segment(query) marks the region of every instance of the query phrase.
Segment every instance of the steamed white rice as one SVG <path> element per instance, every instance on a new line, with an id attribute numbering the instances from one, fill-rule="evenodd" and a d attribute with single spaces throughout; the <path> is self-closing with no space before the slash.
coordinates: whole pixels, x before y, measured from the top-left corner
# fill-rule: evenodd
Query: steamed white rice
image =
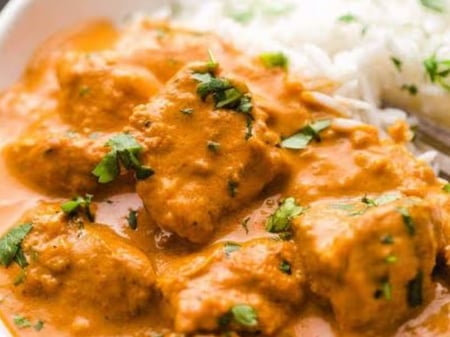
<path id="1" fill-rule="evenodd" d="M 414 111 L 441 124 L 450 126 L 450 93 L 440 85 L 431 83 L 423 64 L 424 60 L 435 54 L 438 60 L 450 59 L 450 0 L 210 0 L 206 1 L 192 0 L 172 0 L 156 15 L 173 19 L 179 23 L 203 30 L 215 31 L 247 51 L 254 53 L 265 51 L 283 51 L 291 59 L 291 69 L 304 77 L 326 77 L 338 83 L 336 102 L 344 108 L 350 106 L 354 117 L 383 128 L 397 120 L 407 118 L 403 110 Z M 424 3 L 443 5 L 444 11 L 438 11 L 425 7 Z M 418 94 L 412 95 L 404 86 L 415 87 Z M 393 62 L 393 58 L 401 62 L 400 70 Z M 363 100 L 368 103 L 359 103 L 348 99 Z M 384 105 L 392 108 L 383 109 Z M 415 120 L 409 120 L 413 125 Z"/>

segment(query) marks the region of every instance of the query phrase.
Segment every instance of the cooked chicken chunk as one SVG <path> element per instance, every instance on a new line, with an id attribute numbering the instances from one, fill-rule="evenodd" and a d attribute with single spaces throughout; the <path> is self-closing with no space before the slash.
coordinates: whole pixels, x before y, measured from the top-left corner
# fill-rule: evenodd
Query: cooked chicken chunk
<path id="1" fill-rule="evenodd" d="M 314 292 L 330 300 L 338 323 L 343 329 L 356 328 L 369 332 L 379 331 L 397 325 L 413 315 L 417 310 L 430 301 L 435 291 L 431 277 L 437 251 L 436 223 L 429 205 L 417 199 L 405 199 L 381 205 L 339 201 L 335 203 L 323 202 L 314 205 L 295 221 L 296 242 L 301 248 L 300 252 L 305 265 L 305 273 Z"/>
<path id="2" fill-rule="evenodd" d="M 131 64 L 121 63 L 117 60 L 117 56 L 114 52 L 92 53 L 71 53 L 66 54 L 58 69 L 58 78 L 61 90 L 59 111 L 64 121 L 78 130 L 88 130 L 92 131 L 107 130 L 119 130 L 123 128 L 136 105 L 147 102 L 160 88 L 160 83 L 149 71 L 142 67 Z"/>
<path id="3" fill-rule="evenodd" d="M 42 204 L 29 212 L 21 221 L 32 223 L 32 229 L 22 244 L 23 251 L 27 257 L 29 264 L 25 269 L 25 278 L 19 289 L 26 296 L 51 297 L 70 306 L 87 307 L 94 307 L 108 317 L 123 319 L 135 315 L 150 304 L 154 290 L 155 278 L 152 266 L 147 257 L 140 251 L 127 243 L 106 227 L 99 224 L 90 223 L 81 217 L 71 218 L 62 212 L 58 204 Z"/>
<path id="4" fill-rule="evenodd" d="M 243 206 L 260 193 L 282 170 L 283 162 L 278 152 L 270 143 L 276 143 L 278 138 L 267 129 L 264 120 L 265 116 L 263 112 L 253 108 L 252 116 L 230 109 L 215 109 L 212 100 L 202 101 L 196 91 L 198 83 L 192 76 L 196 70 L 195 66 L 189 66 L 176 75 L 161 94 L 155 97 L 149 105 L 137 109 L 131 118 L 131 123 L 135 130 L 136 136 L 147 149 L 142 159 L 142 163 L 153 168 L 156 174 L 148 179 L 138 182 L 137 191 L 150 215 L 160 227 L 196 243 L 205 242 L 211 235 L 220 216 Z"/>
<path id="5" fill-rule="evenodd" d="M 295 245 L 291 242 L 276 241 L 271 239 L 262 239 L 250 241 L 241 245 L 229 243 L 218 243 L 206 251 L 180 260 L 168 267 L 158 280 L 164 295 L 169 301 L 174 317 L 175 331 L 190 333 L 197 331 L 234 330 L 242 330 L 261 331 L 265 334 L 272 334 L 285 323 L 293 306 L 300 303 L 303 297 L 303 276 L 299 265 Z M 232 317 L 233 309 L 237 306 L 244 307 L 255 314 L 255 321 L 246 324 Z"/>
<path id="6" fill-rule="evenodd" d="M 26 130 L 19 139 L 5 147 L 4 152 L 5 157 L 11 171 L 35 188 L 42 190 L 46 193 L 74 195 L 93 191 L 98 184 L 91 172 L 100 161 L 108 149 L 104 146 L 108 138 L 103 135 L 93 135 L 89 137 L 62 129 L 58 130 L 53 124 L 49 126 L 41 123 L 38 128 L 32 127 L 30 131 Z"/>

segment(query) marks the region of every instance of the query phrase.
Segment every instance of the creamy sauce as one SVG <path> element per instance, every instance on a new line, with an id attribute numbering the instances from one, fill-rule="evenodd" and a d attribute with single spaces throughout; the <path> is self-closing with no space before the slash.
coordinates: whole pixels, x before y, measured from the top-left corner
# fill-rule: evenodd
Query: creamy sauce
<path id="1" fill-rule="evenodd" d="M 14 265 L 0 272 L 0 310 L 3 320 L 10 330 L 18 336 L 149 336 L 153 332 L 170 331 L 172 324 L 170 308 L 157 295 L 152 304 L 135 317 L 122 321 L 117 321 L 102 314 L 94 307 L 81 309 L 76 306 L 68 306 L 64 299 L 26 296 L 10 283 L 21 273 L 19 268 Z M 363 129 L 342 137 L 342 130 L 336 130 L 312 150 L 306 150 L 300 155 L 286 155 L 296 170 L 282 192 L 295 195 L 304 204 L 322 199 L 325 190 L 330 201 L 343 194 L 354 196 L 366 193 L 377 193 L 396 188 L 398 184 L 388 163 L 383 163 L 384 153 L 377 158 L 375 153 L 356 150 L 371 142 L 378 146 L 374 129 Z M 105 224 L 126 242 L 138 248 L 150 257 L 156 274 L 163 273 L 194 252 L 201 252 L 201 246 L 188 244 L 167 231 L 157 228 L 142 209 L 143 203 L 132 187 L 105 188 L 96 196 L 96 222 Z M 265 230 L 266 219 L 273 213 L 282 197 L 279 186 L 275 184 L 246 206 L 220 218 L 220 226 L 214 233 L 206 250 L 213 249 L 219 244 L 230 241 L 241 243 L 255 239 L 275 237 Z M 117 37 L 117 31 L 105 23 L 94 23 L 80 29 L 69 32 L 49 41 L 43 49 L 48 50 L 39 52 L 29 68 L 24 87 L 32 87 L 44 83 L 42 92 L 52 92 L 54 83 L 44 81 L 46 67 L 57 59 L 64 48 L 88 51 L 99 50 L 110 47 Z M 65 193 L 44 193 L 46 186 L 37 186 L 21 180 L 7 166 L 4 155 L 0 161 L 0 216 L 2 220 L 0 231 L 4 233 L 20 220 L 23 214 L 43 200 L 62 201 L 72 196 Z M 444 337 L 450 335 L 450 295 L 447 289 L 437 283 L 435 299 L 419 312 L 417 317 L 407 322 L 395 332 L 387 332 L 382 337 Z M 336 323 L 328 306 L 322 299 L 316 302 L 310 301 L 293 316 L 279 336 L 318 337 L 362 337 L 362 333 L 351 333 L 339 334 Z M 38 98 L 24 96 L 25 104 L 2 98 L 0 132 L 1 146 L 13 142 L 30 124 L 37 122 L 29 116 L 30 105 L 40 109 L 53 109 L 50 103 L 41 107 Z M 299 128 L 292 124 L 293 117 L 281 110 L 271 123 L 282 134 L 289 134 Z M 33 323 L 42 320 L 46 326 L 39 333 L 32 328 L 18 329 L 13 322 L 13 316 L 23 314 Z M 139 226 L 136 231 L 130 229 L 126 218 L 131 210 L 139 210 L 140 223 L 147 222 L 147 226 Z M 257 89 L 263 92 L 273 84 L 255 76 L 253 80 Z M 125 46 L 138 44 L 145 40 L 137 34 L 130 34 L 129 40 L 121 41 Z M 424 167 L 413 174 L 422 174 L 421 181 L 431 180 L 430 185 L 434 186 L 432 174 Z M 330 116 L 334 114 L 315 107 L 309 108 L 315 111 L 315 117 Z M 397 161 L 411 162 L 407 155 L 392 151 Z M 359 160 L 368 168 L 364 172 L 354 163 Z M 340 158 L 334 164 L 322 163 L 332 157 Z M 388 171 L 381 187 L 378 177 Z M 291 88 L 293 92 L 300 89 L 298 83 L 294 83 Z M 16 112 L 10 116 L 8 106 Z M 418 183 L 410 189 L 421 189 Z M 242 219 L 247 219 L 246 226 L 242 226 Z M 137 52 L 132 58 L 143 57 Z M 269 100 L 265 108 L 272 109 Z M 59 127 L 58 117 L 54 124 Z M 358 152 L 358 156 L 353 156 L 353 151 Z M 13 90 L 23 90 L 19 87 Z"/>

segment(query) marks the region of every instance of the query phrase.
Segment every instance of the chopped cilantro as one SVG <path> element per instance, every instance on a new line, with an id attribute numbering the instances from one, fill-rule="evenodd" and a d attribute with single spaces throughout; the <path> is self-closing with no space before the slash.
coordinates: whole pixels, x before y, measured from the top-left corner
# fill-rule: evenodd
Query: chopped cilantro
<path id="1" fill-rule="evenodd" d="M 370 207 L 374 207 L 384 205 L 399 199 L 401 195 L 394 193 L 390 194 L 385 194 L 373 199 L 366 196 L 363 197 L 361 201 L 366 204 Z"/>
<path id="2" fill-rule="evenodd" d="M 212 151 L 210 152 L 218 153 L 220 148 L 220 143 L 212 141 L 207 141 L 207 146 L 208 150 Z"/>
<path id="3" fill-rule="evenodd" d="M 358 22 L 359 20 L 356 16 L 350 13 L 346 14 L 345 14 L 337 18 L 337 21 L 340 22 L 345 23 L 349 23 Z"/>
<path id="4" fill-rule="evenodd" d="M 285 260 L 284 260 L 280 263 L 279 268 L 283 273 L 290 275 L 292 274 L 291 266 L 289 262 Z"/>
<path id="5" fill-rule="evenodd" d="M 13 285 L 17 286 L 23 283 L 26 278 L 26 275 L 23 269 L 21 269 L 19 273 L 16 277 L 13 282 Z"/>
<path id="6" fill-rule="evenodd" d="M 280 233 L 289 230 L 291 222 L 294 218 L 302 214 L 305 209 L 297 204 L 295 199 L 292 197 L 290 197 L 285 199 L 275 211 L 272 215 L 270 215 L 266 222 L 265 227 L 268 232 L 275 233 Z"/>
<path id="7" fill-rule="evenodd" d="M 450 59 L 444 60 L 438 60 L 435 53 L 429 57 L 429 58 L 425 59 L 423 63 L 426 71 L 431 82 L 439 85 L 446 90 L 450 91 L 450 80 L 448 76 L 450 75 Z"/>
<path id="8" fill-rule="evenodd" d="M 233 199 L 236 195 L 238 190 L 239 184 L 239 183 L 233 180 L 229 180 L 228 183 L 228 190 L 229 194 Z"/>
<path id="9" fill-rule="evenodd" d="M 390 245 L 394 243 L 394 239 L 392 235 L 388 234 L 386 235 L 385 235 L 380 238 L 380 242 L 383 244 L 388 245 Z"/>
<path id="10" fill-rule="evenodd" d="M 285 54 L 281 52 L 266 52 L 259 55 L 261 61 L 265 67 L 270 68 L 281 68 L 285 70 L 287 70 L 289 64 L 289 60 Z"/>
<path id="11" fill-rule="evenodd" d="M 442 188 L 443 191 L 449 193 L 450 193 L 450 183 L 446 183 L 448 184 L 445 184 Z"/>
<path id="12" fill-rule="evenodd" d="M 235 322 L 243 326 L 248 327 L 256 327 L 258 324 L 258 319 L 257 314 L 255 310 L 252 306 L 245 304 L 236 304 L 238 305 L 234 305 L 231 309 L 232 317 Z"/>
<path id="13" fill-rule="evenodd" d="M 12 229 L 7 233 L 0 239 L 0 264 L 7 267 L 14 261 L 22 267 L 26 266 L 27 264 L 21 248 L 21 244 L 23 240 L 26 236 L 32 229 L 32 223 L 26 223 Z"/>
<path id="14" fill-rule="evenodd" d="M 331 126 L 331 120 L 323 119 L 325 120 L 320 120 L 312 123 L 308 125 L 301 130 L 297 133 L 285 139 L 281 143 L 282 148 L 298 150 L 306 148 L 310 142 L 314 139 L 317 141 L 321 141 L 320 133 Z"/>
<path id="15" fill-rule="evenodd" d="M 248 216 L 249 217 L 244 218 L 241 223 L 241 225 L 244 229 L 247 235 L 249 233 L 248 224 L 251 218 Z"/>
<path id="16" fill-rule="evenodd" d="M 391 59 L 391 60 L 396 69 L 400 72 L 402 71 L 402 65 L 403 65 L 401 60 L 393 56 L 389 58 Z"/>
<path id="17" fill-rule="evenodd" d="M 385 262 L 389 264 L 393 264 L 397 262 L 398 261 L 398 257 L 395 255 L 389 255 L 385 258 Z"/>
<path id="18" fill-rule="evenodd" d="M 80 209 L 84 209 L 85 214 L 89 221 L 94 222 L 95 218 L 91 211 L 90 206 L 92 201 L 93 195 L 89 194 L 86 194 L 85 197 L 78 196 L 69 201 L 62 204 L 61 208 L 63 212 L 69 215 L 72 215 Z"/>
<path id="19" fill-rule="evenodd" d="M 421 4 L 425 7 L 436 12 L 437 12 L 441 13 L 445 11 L 445 4 L 443 0 L 420 0 Z"/>
<path id="20" fill-rule="evenodd" d="M 218 63 L 212 51 L 213 50 L 208 49 L 208 59 L 207 66 L 210 72 L 211 71 L 215 71 L 218 67 L 219 64 Z"/>
<path id="21" fill-rule="evenodd" d="M 130 228 L 130 229 L 135 230 L 137 229 L 138 221 L 137 216 L 138 218 L 138 213 L 136 210 L 132 210 L 130 209 L 128 214 L 126 218 L 127 221 Z"/>
<path id="22" fill-rule="evenodd" d="M 42 320 L 38 320 L 36 324 L 33 327 L 35 331 L 41 331 L 44 327 L 44 322 Z"/>
<path id="23" fill-rule="evenodd" d="M 230 254 L 240 249 L 241 247 L 242 246 L 238 244 L 233 242 L 226 242 L 224 245 L 224 250 L 225 254 L 227 257 L 231 255 Z"/>
<path id="24" fill-rule="evenodd" d="M 419 271 L 416 276 L 415 278 L 408 282 L 407 291 L 407 301 L 410 307 L 415 307 L 421 305 L 423 301 L 422 286 L 423 282 L 423 272 Z"/>
<path id="25" fill-rule="evenodd" d="M 401 214 L 403 221 L 408 231 L 408 232 L 411 236 L 415 234 L 415 224 L 412 218 L 408 209 L 404 207 L 401 207 L 397 209 L 400 214 Z"/>
<path id="26" fill-rule="evenodd" d="M 13 319 L 14 323 L 17 327 L 21 329 L 26 328 L 28 328 L 32 326 L 31 321 L 30 323 L 29 319 L 28 319 L 21 315 L 15 315 Z"/>
<path id="27" fill-rule="evenodd" d="M 401 90 L 407 91 L 410 95 L 414 96 L 417 95 L 418 91 L 418 89 L 416 85 L 412 84 L 404 84 L 401 86 Z"/>
<path id="28" fill-rule="evenodd" d="M 392 286 L 390 282 L 388 281 L 384 282 L 383 281 L 382 288 L 382 293 L 385 299 L 389 301 L 392 300 Z"/>
<path id="29" fill-rule="evenodd" d="M 85 97 L 91 93 L 91 88 L 87 86 L 82 86 L 81 88 L 80 86 L 79 92 L 79 96 L 81 97 Z"/>
<path id="30" fill-rule="evenodd" d="M 121 133 L 112 137 L 106 144 L 111 150 L 101 161 L 92 172 L 98 179 L 99 183 L 109 183 L 119 176 L 120 170 L 120 163 L 126 170 L 134 170 L 137 179 L 142 180 L 147 178 L 154 174 L 154 171 L 149 167 L 142 165 L 139 160 L 138 156 L 142 150 L 142 146 L 137 142 L 133 136 L 127 133 Z"/>

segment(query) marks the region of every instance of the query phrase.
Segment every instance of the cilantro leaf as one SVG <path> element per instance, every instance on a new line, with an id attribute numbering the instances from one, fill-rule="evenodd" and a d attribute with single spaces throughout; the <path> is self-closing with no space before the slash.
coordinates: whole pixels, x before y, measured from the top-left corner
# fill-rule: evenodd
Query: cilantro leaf
<path id="1" fill-rule="evenodd" d="M 356 16 L 350 13 L 346 14 L 345 14 L 337 18 L 337 21 L 340 22 L 345 23 L 349 23 L 358 22 L 359 20 Z"/>
<path id="2" fill-rule="evenodd" d="M 297 133 L 285 139 L 280 143 L 282 148 L 298 150 L 307 148 L 308 144 L 313 140 L 320 141 L 320 133 L 331 126 L 331 120 L 326 119 L 324 120 L 320 120 L 313 123 L 309 124 L 302 129 Z"/>
<path id="3" fill-rule="evenodd" d="M 93 222 L 95 219 L 92 213 L 91 214 L 90 206 L 92 201 L 93 195 L 89 194 L 86 194 L 85 197 L 78 196 L 69 201 L 62 204 L 61 208 L 63 212 L 69 215 L 73 215 L 76 212 L 81 208 L 84 209 L 86 216 L 87 217 L 89 221 Z"/>
<path id="4" fill-rule="evenodd" d="M 38 320 L 34 326 L 33 327 L 35 331 L 41 331 L 44 327 L 44 322 L 42 320 Z"/>
<path id="5" fill-rule="evenodd" d="M 415 233 L 415 224 L 412 218 L 408 209 L 404 207 L 401 207 L 397 209 L 400 214 L 401 214 L 402 218 L 403 221 L 408 231 L 409 235 L 413 236 Z"/>
<path id="6" fill-rule="evenodd" d="M 106 144 L 111 150 L 101 161 L 92 172 L 93 175 L 97 177 L 99 183 L 109 183 L 119 176 L 120 172 L 120 164 L 127 170 L 134 170 L 137 179 L 142 180 L 147 178 L 154 174 L 154 172 L 151 168 L 141 164 L 138 158 L 139 155 L 142 150 L 142 146 L 137 142 L 133 136 L 127 133 L 121 133 L 112 137 Z"/>
<path id="7" fill-rule="evenodd" d="M 443 191 L 447 193 L 450 193 L 450 183 L 446 183 L 448 184 L 445 184 L 442 188 Z"/>
<path id="8" fill-rule="evenodd" d="M 32 326 L 31 322 L 25 317 L 21 315 L 15 315 L 13 319 L 14 323 L 17 327 L 21 329 L 28 328 Z"/>
<path id="9" fill-rule="evenodd" d="M 401 60 L 396 57 L 393 56 L 389 58 L 391 59 L 391 60 L 396 69 L 400 72 L 402 71 L 402 65 L 403 65 Z"/>
<path id="10" fill-rule="evenodd" d="M 292 273 L 291 266 L 289 262 L 284 260 L 280 263 L 279 268 L 284 274 L 291 275 Z"/>
<path id="11" fill-rule="evenodd" d="M 421 4 L 425 7 L 431 10 L 441 13 L 445 11 L 445 4 L 443 0 L 420 0 Z"/>
<path id="12" fill-rule="evenodd" d="M 450 77 L 449 79 L 450 71 L 450 59 L 444 60 L 438 60 L 436 54 L 432 54 L 429 58 L 425 59 L 423 63 L 427 74 L 431 82 L 439 85 L 446 90 L 450 92 Z"/>
<path id="13" fill-rule="evenodd" d="M 238 244 L 233 242 L 226 242 L 224 245 L 224 250 L 225 254 L 227 257 L 231 255 L 230 254 L 240 249 L 241 247 L 242 246 Z"/>
<path id="14" fill-rule="evenodd" d="M 245 327 L 256 327 L 258 324 L 258 319 L 256 311 L 252 306 L 245 304 L 238 304 L 234 306 L 233 306 L 231 310 L 232 316 L 233 316 L 233 320 Z"/>
<path id="15" fill-rule="evenodd" d="M 423 302 L 423 293 L 422 295 L 423 287 L 423 272 L 419 271 L 416 276 L 415 278 L 408 282 L 407 290 L 408 290 L 407 294 L 407 298 L 409 306 L 411 307 L 415 307 L 421 305 Z"/>
<path id="16" fill-rule="evenodd" d="M 287 70 L 289 64 L 289 60 L 285 54 L 281 52 L 266 52 L 259 55 L 261 61 L 265 67 L 270 68 L 281 68 L 285 70 Z"/>
<path id="17" fill-rule="evenodd" d="M 265 227 L 268 232 L 274 233 L 278 233 L 283 232 L 289 229 L 291 221 L 296 217 L 302 214 L 305 209 L 297 204 L 294 198 L 290 197 L 285 199 L 272 215 L 270 215 L 266 222 Z"/>
<path id="18" fill-rule="evenodd" d="M 19 265 L 24 266 L 27 264 L 25 258 L 21 249 L 21 244 L 23 240 L 26 236 L 32 229 L 32 223 L 26 223 L 12 229 L 7 233 L 0 239 L 0 264 L 7 267 L 15 260 Z"/>
<path id="19" fill-rule="evenodd" d="M 129 226 L 132 230 L 136 230 L 137 228 L 138 223 L 137 216 L 138 212 L 135 210 L 129 210 L 129 213 L 127 217 L 126 216 L 127 223 L 128 221 Z"/>

